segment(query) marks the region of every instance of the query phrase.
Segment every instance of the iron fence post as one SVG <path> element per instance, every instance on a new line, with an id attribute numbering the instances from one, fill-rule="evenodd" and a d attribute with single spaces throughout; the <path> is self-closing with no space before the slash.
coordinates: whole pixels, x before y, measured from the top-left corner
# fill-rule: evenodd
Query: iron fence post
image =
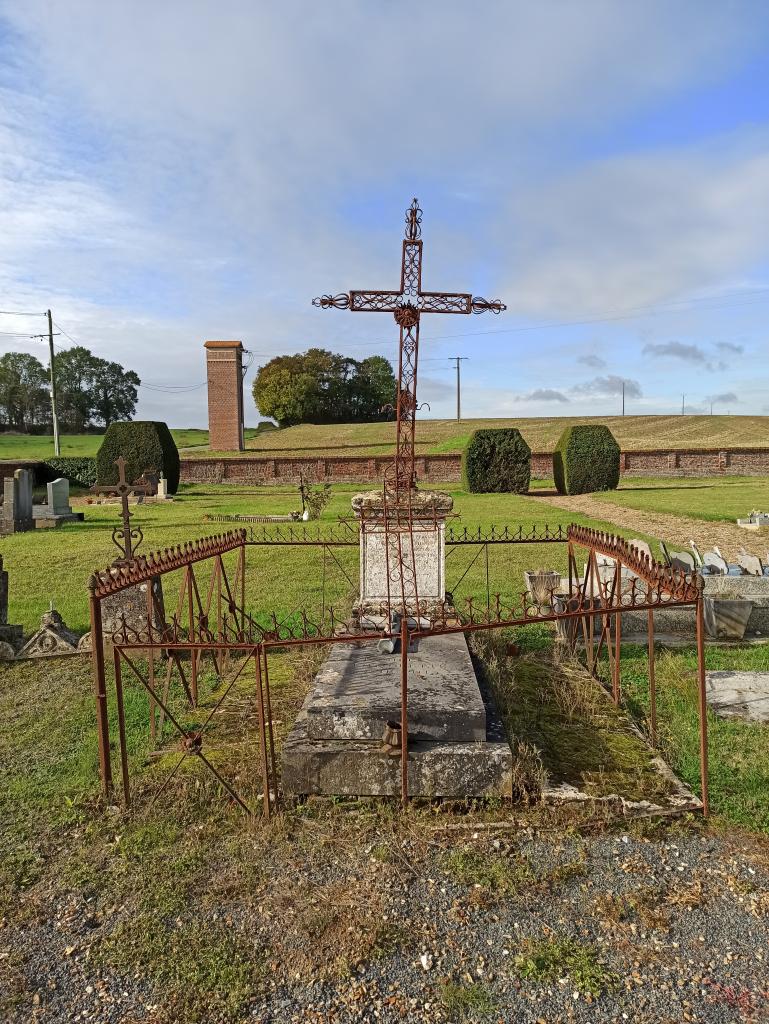
<path id="1" fill-rule="evenodd" d="M 700 771 L 701 793 L 704 817 L 709 817 L 708 751 L 707 703 L 706 686 L 706 675 L 704 633 L 704 603 L 701 590 L 696 605 L 696 627 L 698 674 L 698 702 L 700 733 Z"/>
<path id="2" fill-rule="evenodd" d="M 106 688 L 106 677 L 104 659 L 101 602 L 94 592 L 93 587 L 89 582 L 90 596 L 90 612 L 94 690 L 96 702 L 97 734 L 100 776 L 102 792 L 108 798 L 111 794 L 113 784 L 112 780 L 109 744 L 109 725 Z"/>

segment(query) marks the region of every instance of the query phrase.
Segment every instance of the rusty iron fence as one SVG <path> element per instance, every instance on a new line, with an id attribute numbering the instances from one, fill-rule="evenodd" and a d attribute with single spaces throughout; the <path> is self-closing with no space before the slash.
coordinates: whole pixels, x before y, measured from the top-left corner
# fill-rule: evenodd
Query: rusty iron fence
<path id="1" fill-rule="evenodd" d="M 330 530 L 282 528 L 275 532 L 236 530 L 158 552 L 94 573 L 89 583 L 100 774 L 105 794 L 113 791 L 111 736 L 116 727 L 122 794 L 127 805 L 132 800 L 124 692 L 129 678 L 148 696 L 148 734 L 159 759 L 169 753 L 165 734 L 171 729 L 177 755 L 149 802 L 159 800 L 189 757 L 198 759 L 227 797 L 249 814 L 256 810 L 254 800 L 227 771 L 225 760 L 211 754 L 217 721 L 236 692 L 235 685 L 253 672 L 250 708 L 243 709 L 241 694 L 235 704 L 255 719 L 260 791 L 254 794 L 267 817 L 275 807 L 279 791 L 268 657 L 271 651 L 305 645 L 364 642 L 388 638 L 401 642 L 401 796 L 408 800 L 408 653 L 410 640 L 442 634 L 515 628 L 536 623 L 554 623 L 571 651 L 582 650 L 588 670 L 597 676 L 599 659 L 605 650 L 611 674 L 610 693 L 616 705 L 622 701 L 621 649 L 623 613 L 647 611 L 648 623 L 649 722 L 652 741 L 657 737 L 654 613 L 662 608 L 693 606 L 696 618 L 701 795 L 704 814 L 709 812 L 702 578 L 660 565 L 619 537 L 572 525 L 569 529 L 492 527 L 485 530 L 446 529 L 452 546 L 471 545 L 488 554 L 489 545 L 561 543 L 567 547 L 568 588 L 565 594 L 553 587 L 544 600 L 525 591 L 513 602 L 494 592 L 486 575 L 486 596 L 426 610 L 416 597 L 416 614 L 394 615 L 406 602 L 399 590 L 374 613 L 341 615 L 323 599 L 321 609 L 299 609 L 290 615 L 252 614 L 246 610 L 247 548 L 269 545 L 315 546 L 332 555 L 334 546 L 358 546 L 357 537 L 344 527 Z M 213 680 L 205 715 L 190 727 L 172 700 L 173 693 L 188 711 L 199 708 L 201 671 L 204 661 Z M 111 653 L 114 682 L 114 723 L 110 723 L 105 658 Z M 128 611 L 120 609 L 121 594 L 141 595 Z M 580 576 L 576 558 L 584 550 L 586 571 Z"/>

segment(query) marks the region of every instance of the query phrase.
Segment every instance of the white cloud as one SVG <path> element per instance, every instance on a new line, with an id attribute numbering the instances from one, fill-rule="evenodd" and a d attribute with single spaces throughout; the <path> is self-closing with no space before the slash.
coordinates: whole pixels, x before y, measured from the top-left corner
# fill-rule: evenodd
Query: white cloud
<path id="1" fill-rule="evenodd" d="M 755 52 L 766 16 L 751 3 L 723 8 L 696 3 L 625 5 L 596 0 L 578 5 L 495 2 L 474 11 L 459 1 L 365 5 L 343 0 L 319 7 L 294 0 L 278 5 L 209 1 L 105 3 L 95 0 L 0 2 L 0 10 L 14 34 L 6 52 L 0 146 L 0 201 L 4 214 L 0 251 L 0 289 L 17 304 L 51 307 L 73 338 L 137 368 L 146 380 L 194 385 L 204 378 L 202 342 L 206 337 L 240 337 L 260 358 L 317 344 L 358 354 L 393 354 L 396 335 L 390 319 L 317 312 L 308 303 L 320 291 L 397 284 L 401 211 L 416 190 L 425 205 L 425 286 L 466 288 L 506 299 L 511 313 L 550 318 L 651 302 L 745 277 L 767 234 L 769 147 L 758 133 L 680 151 L 622 154 L 621 131 L 612 139 L 620 154 L 590 159 L 591 141 L 681 91 L 717 81 Z M 520 392 L 535 393 L 550 381 L 519 378 L 514 361 L 498 361 L 496 376 L 511 387 L 477 393 L 486 415 L 520 407 Z M 205 423 L 205 390 L 183 397 L 142 396 L 141 412 L 177 423 Z M 434 414 L 451 414 L 452 388 L 420 377 Z M 444 334 L 479 331 L 478 321 L 455 322 L 438 321 Z"/>

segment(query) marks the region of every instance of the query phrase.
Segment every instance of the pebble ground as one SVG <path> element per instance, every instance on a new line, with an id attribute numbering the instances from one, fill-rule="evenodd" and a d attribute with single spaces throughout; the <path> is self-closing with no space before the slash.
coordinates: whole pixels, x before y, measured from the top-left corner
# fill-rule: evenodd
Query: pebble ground
<path id="1" fill-rule="evenodd" d="M 232 1018 L 214 1009 L 193 1018 L 207 1024 L 236 1020 L 267 1024 L 482 1020 L 496 1022 L 702 1022 L 769 1021 L 769 858 L 765 844 L 695 828 L 666 829 L 656 835 L 611 831 L 589 837 L 498 827 L 441 830 L 440 825 L 415 837 L 408 832 L 383 847 L 367 843 L 342 854 L 285 857 L 271 866 L 281 877 L 248 900 L 235 899 L 190 910 L 204 925 L 206 917 L 232 930 L 261 959 L 262 973 L 251 1000 Z M 76 1021 L 152 1024 L 177 1020 L 162 986 L 141 971 L 123 975 L 101 965 L 92 952 L 131 908 L 110 906 L 108 898 L 75 892 L 36 895 L 36 913 L 21 926 L 8 919 L 0 932 L 0 979 L 4 1024 L 71 1024 Z M 567 968 L 544 980 L 524 976 L 519 958 L 527 940 L 561 940 L 568 937 L 590 951 L 606 987 L 593 994 L 581 990 Z M 502 865 L 501 878 L 457 874 L 450 858 L 459 850 L 469 854 L 471 863 Z M 525 865 L 518 875 L 506 873 L 509 865 Z"/>

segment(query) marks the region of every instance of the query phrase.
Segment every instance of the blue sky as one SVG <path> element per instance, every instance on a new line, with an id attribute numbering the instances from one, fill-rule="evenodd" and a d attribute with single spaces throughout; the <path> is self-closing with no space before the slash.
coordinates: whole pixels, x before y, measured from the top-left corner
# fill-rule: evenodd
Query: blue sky
<path id="1" fill-rule="evenodd" d="M 463 411 L 470 416 L 616 413 L 625 379 L 628 412 L 678 412 L 685 391 L 689 410 L 769 414 L 769 259 L 769 6 L 760 2 L 541 2 L 305 3 L 203 2 L 0 1 L 0 309 L 53 309 L 63 347 L 74 340 L 137 370 L 144 381 L 138 414 L 180 425 L 206 425 L 203 340 L 239 337 L 254 355 L 254 367 L 274 355 L 317 345 L 356 356 L 396 354 L 397 332 L 391 318 L 315 310 L 309 300 L 322 292 L 397 285 L 404 207 L 417 194 L 424 210 L 424 287 L 434 290 L 467 290 L 508 303 L 502 316 L 424 318 L 420 394 L 434 416 L 454 415 L 452 355 L 470 357 L 463 365 Z M 38 319 L 0 316 L 0 332 L 39 331 Z M 38 342 L 0 335 L 0 348 L 45 352 Z"/>

